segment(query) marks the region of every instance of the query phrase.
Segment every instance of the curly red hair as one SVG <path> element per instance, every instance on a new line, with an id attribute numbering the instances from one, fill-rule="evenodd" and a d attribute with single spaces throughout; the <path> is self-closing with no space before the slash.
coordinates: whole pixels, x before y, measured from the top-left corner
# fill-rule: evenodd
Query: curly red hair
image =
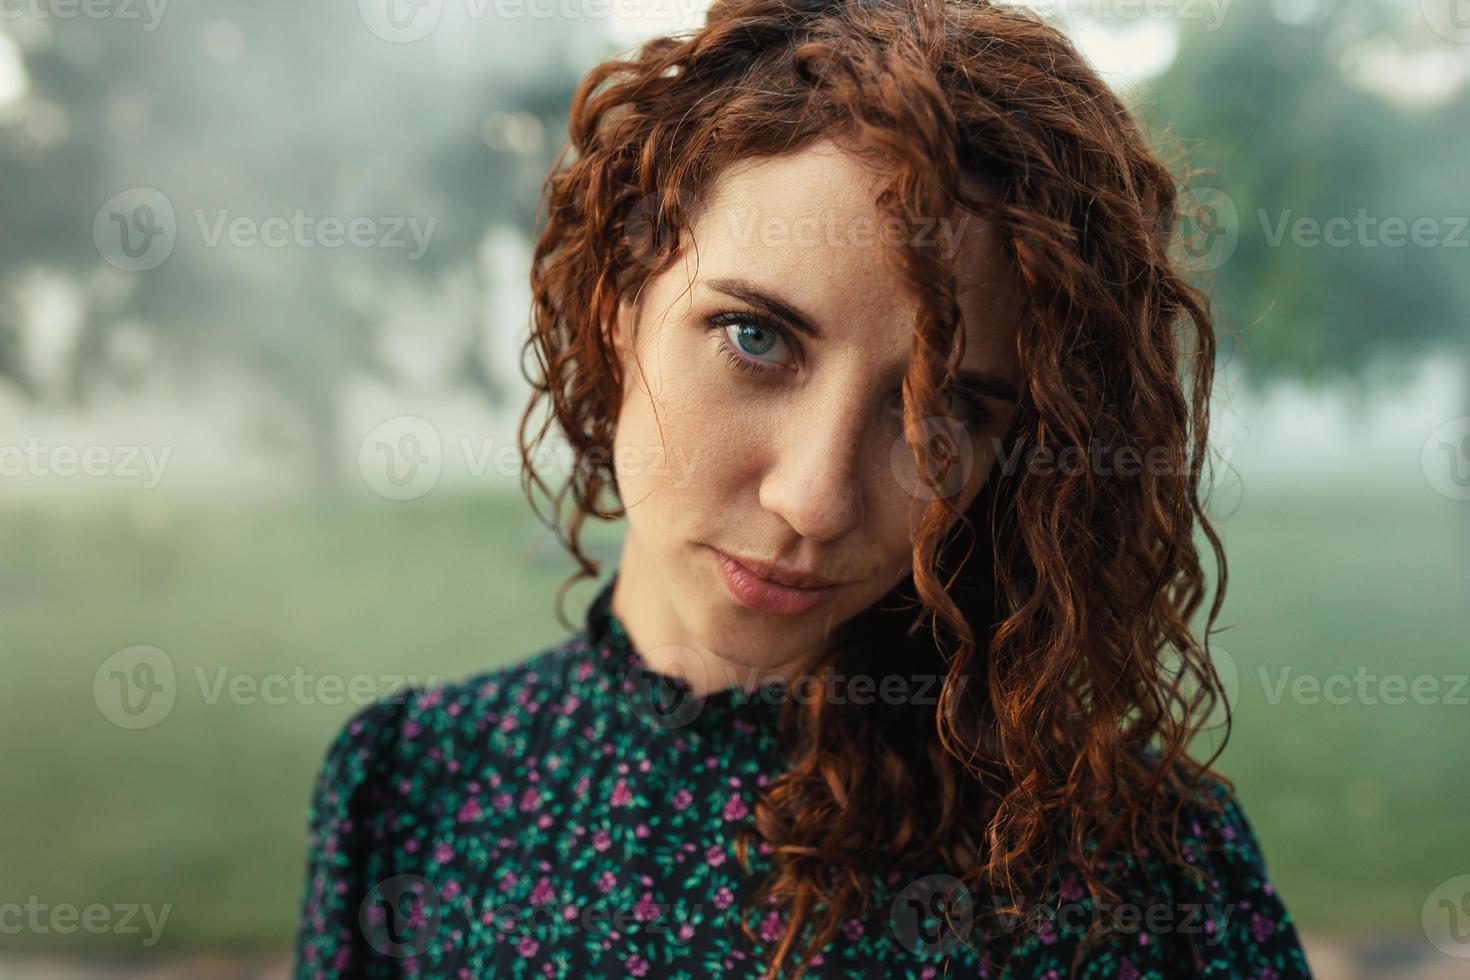
<path id="1" fill-rule="evenodd" d="M 785 704 L 781 719 L 791 764 L 761 795 L 739 851 L 764 840 L 775 865 L 757 900 L 784 906 L 788 928 L 767 953 L 771 974 L 794 956 L 798 971 L 870 897 L 871 870 L 945 868 L 1001 911 L 1019 912 L 1042 902 L 1062 860 L 1071 861 L 1094 897 L 1117 898 L 1102 871 L 1109 853 L 1148 846 L 1180 863 L 1175 826 L 1184 800 L 1219 807 L 1206 783 L 1219 778 L 1188 749 L 1223 694 L 1207 645 L 1225 591 L 1225 554 L 1203 507 L 1215 341 L 1207 302 L 1170 253 L 1179 188 L 1125 107 L 1059 31 L 1020 9 L 972 0 L 720 0 L 697 32 L 654 38 L 629 57 L 593 67 L 575 92 L 568 150 L 549 176 L 532 270 L 535 389 L 519 429 L 527 496 L 545 495 L 554 508 L 543 516 L 579 564 L 571 583 L 599 571 L 578 543 L 585 520 L 623 517 L 610 460 L 623 386 L 609 331 L 619 303 L 674 261 L 697 208 L 724 167 L 736 159 L 793 153 L 825 135 L 881 163 L 886 180 L 878 205 L 909 229 L 961 206 L 994 226 L 1025 290 L 1017 343 L 1023 390 L 1001 460 L 1060 458 L 1099 446 L 1172 461 L 1131 474 L 1000 465 L 959 522 L 943 495 L 931 503 L 913 547 L 913 575 L 895 594 L 912 593 L 932 628 L 905 631 L 880 603 L 841 654 L 843 670 L 885 674 L 901 644 L 906 668 L 927 664 L 944 680 L 939 704 L 877 710 L 818 698 Z M 916 234 L 897 249 L 898 267 L 918 306 L 913 360 L 904 384 L 910 419 L 943 415 L 944 369 L 961 333 L 952 264 Z M 531 457 L 554 423 L 583 462 L 555 492 L 533 468 Z M 1195 530 L 1207 538 L 1219 575 L 1201 643 L 1189 626 L 1207 591 Z M 914 442 L 915 458 L 928 465 L 930 446 Z M 539 404 L 551 408 L 531 432 Z"/>

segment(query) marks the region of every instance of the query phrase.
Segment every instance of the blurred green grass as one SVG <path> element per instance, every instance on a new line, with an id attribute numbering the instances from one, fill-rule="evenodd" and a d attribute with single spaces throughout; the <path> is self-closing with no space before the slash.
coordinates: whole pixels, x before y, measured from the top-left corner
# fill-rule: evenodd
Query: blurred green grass
<path id="1" fill-rule="evenodd" d="M 147 495 L 127 500 L 12 503 L 0 520 L 0 643 L 7 664 L 0 702 L 5 745 L 0 901 L 172 905 L 158 950 L 277 950 L 289 947 L 302 882 L 305 808 L 320 755 L 355 703 L 207 703 L 193 673 L 282 674 L 459 677 L 521 659 L 563 637 L 551 600 L 569 568 L 519 499 L 431 497 L 400 505 L 188 504 Z M 1416 931 L 1422 900 L 1439 881 L 1470 869 L 1463 817 L 1470 808 L 1470 709 L 1462 705 L 1270 704 L 1258 670 L 1351 674 L 1360 664 L 1378 673 L 1446 675 L 1466 672 L 1470 538 L 1465 509 L 1427 493 L 1414 498 L 1310 493 L 1251 498 L 1222 521 L 1231 565 L 1228 600 L 1215 642 L 1235 659 L 1241 678 L 1235 733 L 1220 768 L 1234 778 L 1278 884 L 1303 925 L 1314 929 Z M 138 643 L 164 649 L 178 670 L 178 700 L 166 721 L 130 732 L 104 719 L 92 699 L 93 674 L 108 655 Z M 42 950 L 120 951 L 138 938 L 79 934 L 31 937 Z M 567 599 L 574 622 L 593 587 L 583 582 Z M 601 528 L 598 553 L 615 556 L 616 528 Z"/>

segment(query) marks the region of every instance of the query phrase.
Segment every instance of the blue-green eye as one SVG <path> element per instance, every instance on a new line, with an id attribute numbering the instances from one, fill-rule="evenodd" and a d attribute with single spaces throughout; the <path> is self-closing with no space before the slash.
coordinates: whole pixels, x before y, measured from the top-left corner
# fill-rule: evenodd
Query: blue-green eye
<path id="1" fill-rule="evenodd" d="M 753 356 L 765 355 L 777 342 L 779 338 L 770 330 L 754 324 L 737 324 L 727 327 L 727 334 L 740 350 Z"/>
<path id="2" fill-rule="evenodd" d="M 727 311 L 708 318 L 709 327 L 720 332 L 722 349 L 733 367 L 749 373 L 784 367 L 794 367 L 792 360 L 798 353 L 783 327 L 760 314 L 740 311 Z"/>

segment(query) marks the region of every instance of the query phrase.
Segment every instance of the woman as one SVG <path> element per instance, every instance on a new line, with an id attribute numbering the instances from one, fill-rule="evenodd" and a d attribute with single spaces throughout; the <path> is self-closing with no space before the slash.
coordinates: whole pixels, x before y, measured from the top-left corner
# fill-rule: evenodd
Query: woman
<path id="1" fill-rule="evenodd" d="M 1292 920 L 1269 881 L 1258 844 L 1227 784 L 1187 751 L 1219 700 L 1219 680 L 1189 624 L 1207 589 L 1193 532 L 1203 531 L 1225 581 L 1223 552 L 1201 504 L 1215 340 L 1206 305 L 1169 253 L 1177 190 L 1124 108 L 1057 31 L 1014 9 L 976 2 L 731 0 L 715 4 L 702 31 L 648 42 L 633 59 L 597 66 L 576 92 L 571 148 L 550 177 L 532 276 L 537 389 L 520 432 L 529 492 L 553 498 L 552 524 L 588 578 L 600 571 L 578 542 L 586 518 L 627 520 L 620 560 L 572 637 L 513 666 L 377 704 L 353 719 L 328 751 L 312 804 L 309 866 L 297 953 L 298 976 L 1161 976 L 1282 977 L 1308 974 Z M 575 449 L 578 466 L 558 481 L 529 467 L 553 424 Z"/>

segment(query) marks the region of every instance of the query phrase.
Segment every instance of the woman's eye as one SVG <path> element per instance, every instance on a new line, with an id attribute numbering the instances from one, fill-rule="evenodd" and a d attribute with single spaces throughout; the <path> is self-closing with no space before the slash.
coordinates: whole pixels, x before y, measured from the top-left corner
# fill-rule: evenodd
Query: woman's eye
<path id="1" fill-rule="evenodd" d="M 944 415 L 955 418 L 973 427 L 984 426 L 990 420 L 990 410 L 982 399 L 977 396 L 971 396 L 953 389 L 948 389 L 941 393 Z M 904 399 L 901 391 L 895 395 L 893 402 L 893 411 L 901 417 L 904 407 Z"/>
<path id="2" fill-rule="evenodd" d="M 780 339 L 772 330 L 753 324 L 733 324 L 726 327 L 726 335 L 742 352 L 755 357 L 763 357 L 775 347 Z"/>
<path id="3" fill-rule="evenodd" d="M 796 353 L 782 328 L 755 315 L 736 312 L 718 314 L 709 320 L 710 326 L 720 332 L 722 349 L 733 367 L 743 371 L 754 372 L 787 366 Z"/>

